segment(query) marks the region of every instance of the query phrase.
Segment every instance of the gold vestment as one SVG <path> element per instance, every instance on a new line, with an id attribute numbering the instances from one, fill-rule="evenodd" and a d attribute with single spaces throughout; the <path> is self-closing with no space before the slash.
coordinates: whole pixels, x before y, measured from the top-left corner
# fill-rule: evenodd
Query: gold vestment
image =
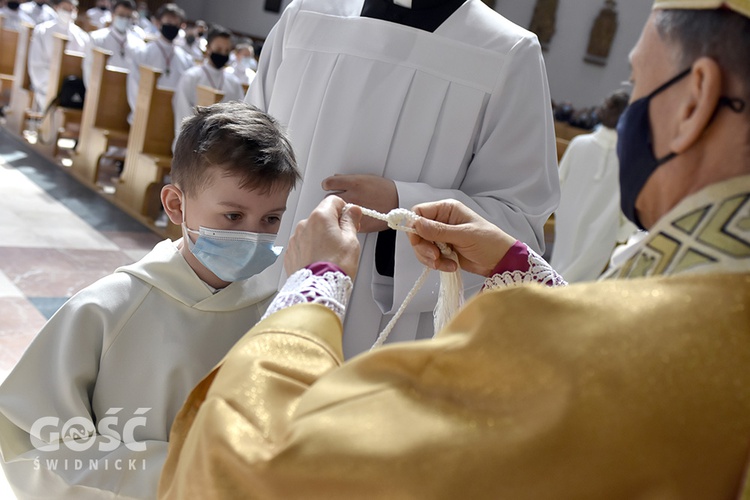
<path id="1" fill-rule="evenodd" d="M 281 310 L 255 326 L 192 393 L 172 427 L 169 453 L 158 490 L 161 498 L 276 498 L 499 499 L 738 498 L 750 447 L 750 260 L 738 255 L 726 268 L 711 266 L 710 272 L 585 283 L 562 288 L 531 285 L 482 293 L 468 304 L 435 339 L 390 345 L 343 363 L 340 322 L 334 313 L 318 304 L 304 304 Z M 710 205 L 749 193 L 746 177 Z M 743 206 L 734 210 L 733 226 L 750 230 Z M 696 207 L 686 203 L 669 215 L 676 222 Z"/>

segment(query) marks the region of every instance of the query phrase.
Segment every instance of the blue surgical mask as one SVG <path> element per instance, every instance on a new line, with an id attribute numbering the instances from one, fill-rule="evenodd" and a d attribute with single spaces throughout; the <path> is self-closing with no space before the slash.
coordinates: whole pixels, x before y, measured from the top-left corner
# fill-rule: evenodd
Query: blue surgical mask
<path id="1" fill-rule="evenodd" d="M 199 262 L 220 279 L 226 282 L 232 282 L 247 279 L 261 272 L 272 265 L 281 253 L 282 248 L 273 246 L 277 235 L 266 233 L 256 233 L 243 231 L 210 229 L 201 226 L 198 231 L 187 228 L 184 220 L 185 206 L 183 202 L 183 219 L 182 226 L 186 232 L 185 239 L 191 252 Z M 189 233 L 199 235 L 194 243 L 189 236 Z"/>
<path id="2" fill-rule="evenodd" d="M 645 229 L 638 218 L 635 206 L 636 200 L 649 178 L 657 168 L 677 156 L 673 151 L 661 158 L 656 158 L 653 149 L 653 139 L 649 111 L 650 102 L 653 98 L 690 74 L 692 68 L 688 68 L 658 88 L 650 94 L 631 103 L 620 117 L 617 127 L 618 138 L 617 151 L 619 162 L 619 175 L 621 198 L 621 207 L 624 215 L 641 229 Z M 720 97 L 714 116 L 715 117 L 721 105 L 725 105 L 735 112 L 742 112 L 745 106 L 744 101 L 734 98 Z"/>
<path id="3" fill-rule="evenodd" d="M 201 264 L 226 283 L 247 279 L 263 271 L 274 263 L 281 251 L 281 247 L 274 247 L 276 234 L 257 233 L 232 230 L 219 230 L 200 227 L 198 231 L 189 229 L 185 226 L 186 232 L 199 235 L 194 244 L 191 239 L 187 237 L 189 249 Z"/>
<path id="4" fill-rule="evenodd" d="M 117 31 L 121 33 L 125 33 L 131 25 L 131 17 L 115 16 L 112 23 L 113 28 Z"/>

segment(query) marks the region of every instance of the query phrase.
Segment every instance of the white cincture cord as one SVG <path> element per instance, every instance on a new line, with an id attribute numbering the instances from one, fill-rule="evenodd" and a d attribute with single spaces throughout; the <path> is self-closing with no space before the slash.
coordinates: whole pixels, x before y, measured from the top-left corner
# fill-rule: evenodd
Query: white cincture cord
<path id="1" fill-rule="evenodd" d="M 440 272 L 440 289 L 436 306 L 434 310 L 434 328 L 436 333 L 442 329 L 463 304 L 463 286 L 459 267 L 455 272 Z M 391 210 L 387 215 L 367 208 L 359 207 L 364 215 L 386 222 L 391 229 L 412 233 L 417 233 L 409 224 L 417 220 L 419 216 L 410 210 L 399 208 Z M 421 274 L 395 314 L 380 334 L 370 350 L 372 350 L 383 345 L 408 305 L 423 285 L 430 271 L 430 267 L 425 267 Z M 458 256 L 449 246 L 441 242 L 435 242 L 443 255 L 454 260 L 458 265 Z M 356 206 L 348 203 L 345 208 Z"/>

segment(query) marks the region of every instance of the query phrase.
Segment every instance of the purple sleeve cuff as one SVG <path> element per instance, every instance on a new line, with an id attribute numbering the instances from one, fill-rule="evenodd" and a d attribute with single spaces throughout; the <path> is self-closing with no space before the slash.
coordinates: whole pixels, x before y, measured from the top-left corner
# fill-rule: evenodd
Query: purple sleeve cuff
<path id="1" fill-rule="evenodd" d="M 305 267 L 317 276 L 323 276 L 327 272 L 338 272 L 347 275 L 340 267 L 335 264 L 328 262 L 316 262 Z"/>
<path id="2" fill-rule="evenodd" d="M 515 242 L 513 246 L 508 251 L 498 263 L 489 275 L 490 277 L 501 273 L 516 271 L 526 272 L 530 269 L 528 248 L 521 240 Z"/>

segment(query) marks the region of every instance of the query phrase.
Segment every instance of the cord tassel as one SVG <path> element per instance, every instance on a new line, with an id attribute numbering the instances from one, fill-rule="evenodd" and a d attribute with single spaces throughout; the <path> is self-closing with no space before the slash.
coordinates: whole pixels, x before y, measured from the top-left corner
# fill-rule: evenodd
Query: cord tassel
<path id="1" fill-rule="evenodd" d="M 440 242 L 435 242 L 443 255 L 455 261 L 458 266 L 456 272 L 440 272 L 440 286 L 437 303 L 433 313 L 435 334 L 444 327 L 462 306 L 464 302 L 463 291 L 463 286 L 457 254 L 447 245 Z M 417 214 L 409 210 L 401 208 L 393 209 L 387 215 L 363 207 L 359 207 L 364 215 L 386 222 L 390 228 L 404 232 L 417 233 L 410 225 L 419 218 Z M 383 345 L 408 305 L 423 285 L 429 273 L 430 269 L 426 266 L 422 273 L 393 317 L 380 334 L 371 348 L 372 350 Z M 348 203 L 345 208 L 356 206 Z"/>

